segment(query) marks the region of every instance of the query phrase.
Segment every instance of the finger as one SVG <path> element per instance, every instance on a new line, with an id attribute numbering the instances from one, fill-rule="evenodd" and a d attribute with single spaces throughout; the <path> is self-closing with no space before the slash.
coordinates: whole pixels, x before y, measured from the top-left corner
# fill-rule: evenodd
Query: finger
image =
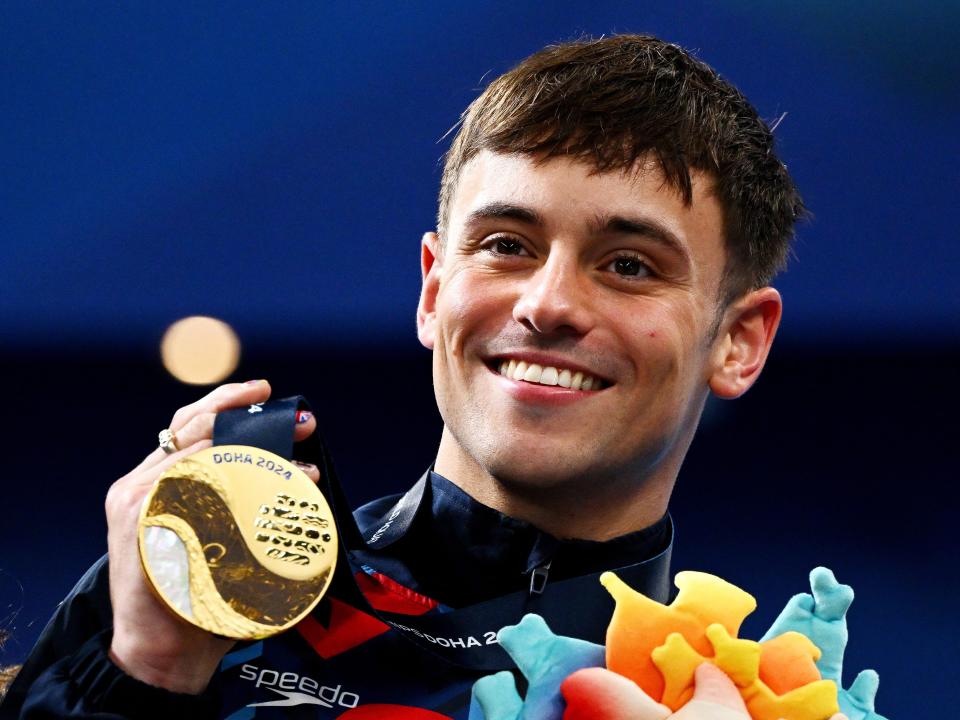
<path id="1" fill-rule="evenodd" d="M 185 425 L 175 433 L 175 440 L 177 448 L 183 448 L 188 447 L 201 440 L 212 440 L 216 414 L 211 412 L 206 412 L 195 416 Z"/>
<path id="2" fill-rule="evenodd" d="M 842 713 L 837 713 L 828 720 L 850 720 L 847 716 Z"/>
<path id="3" fill-rule="evenodd" d="M 710 663 L 703 663 L 695 670 L 695 687 L 693 699 L 714 704 L 747 714 L 747 709 L 741 696 L 734 683 L 722 670 Z"/>
<path id="4" fill-rule="evenodd" d="M 563 716 L 564 720 L 664 720 L 671 715 L 670 709 L 652 699 L 635 683 L 627 678 L 604 668 L 579 669 L 564 680 L 560 688 L 567 706 Z"/>
<path id="5" fill-rule="evenodd" d="M 715 703 L 696 700 L 692 700 L 671 716 L 669 720 L 750 720 L 750 715 L 745 711 L 741 712 Z"/>
<path id="6" fill-rule="evenodd" d="M 178 447 L 191 445 L 202 440 L 212 440 L 214 426 L 217 415 L 213 413 L 203 413 L 194 417 L 186 426 L 176 433 L 176 439 Z M 298 411 L 295 439 L 303 439 L 311 434 L 316 427 L 316 422 L 312 414 L 306 411 Z M 315 483 L 320 481 L 320 474 L 316 465 L 294 460 L 293 462 Z M 298 438 L 297 434 L 302 434 L 303 438 Z"/>
<path id="7" fill-rule="evenodd" d="M 131 474 L 131 484 L 138 485 L 152 485 L 157 478 L 177 463 L 195 453 L 212 446 L 212 440 L 208 438 L 203 438 L 172 454 L 166 455 L 155 465 L 145 469 L 141 472 Z"/>
<path id="8" fill-rule="evenodd" d="M 295 442 L 301 441 L 311 436 L 318 426 L 312 412 L 305 410 L 298 410 L 295 417 L 294 438 Z"/>
<path id="9" fill-rule="evenodd" d="M 105 501 L 105 508 L 109 525 L 113 517 L 126 517 L 128 513 L 139 512 L 143 500 L 150 488 L 161 474 L 185 457 L 213 445 L 210 440 L 202 440 L 178 452 L 165 457 L 157 466 L 146 469 L 140 472 L 132 472 L 114 483 L 108 490 Z"/>
<path id="10" fill-rule="evenodd" d="M 216 413 L 226 409 L 264 402 L 269 399 L 271 389 L 269 383 L 265 380 L 255 380 L 244 383 L 230 383 L 219 386 L 198 401 L 177 410 L 170 424 L 170 429 L 176 432 L 195 416 L 201 413 L 208 412 Z"/>
<path id="11" fill-rule="evenodd" d="M 164 460 L 158 465 L 156 469 L 161 474 L 180 461 L 201 450 L 206 449 L 212 446 L 212 440 L 209 436 L 197 440 L 176 453 L 166 456 Z"/>
<path id="12" fill-rule="evenodd" d="M 180 433 L 197 416 L 216 413 L 230 408 L 256 404 L 268 400 L 272 389 L 266 380 L 257 380 L 244 383 L 232 383 L 219 386 L 201 399 L 176 411 L 168 427 L 175 433 L 177 447 L 182 448 L 189 444 L 190 437 L 182 441 Z M 147 456 L 133 472 L 137 472 L 158 465 L 169 455 L 162 449 L 158 447 Z"/>
<path id="13" fill-rule="evenodd" d="M 308 476 L 312 482 L 319 483 L 320 479 L 320 472 L 316 465 L 295 460 L 291 461 Z"/>
<path id="14" fill-rule="evenodd" d="M 137 466 L 131 474 L 137 474 L 148 471 L 157 467 L 171 457 L 182 457 L 181 452 L 186 448 L 203 439 L 212 439 L 212 432 L 215 413 L 204 413 L 194 417 L 178 431 L 174 432 L 173 443 L 177 450 L 173 453 L 169 453 L 159 446 L 145 457 L 143 461 Z"/>

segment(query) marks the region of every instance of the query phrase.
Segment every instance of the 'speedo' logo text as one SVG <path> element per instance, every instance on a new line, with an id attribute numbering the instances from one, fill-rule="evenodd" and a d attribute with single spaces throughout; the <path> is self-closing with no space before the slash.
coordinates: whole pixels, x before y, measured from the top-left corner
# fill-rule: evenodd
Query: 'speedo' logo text
<path id="1" fill-rule="evenodd" d="M 264 687 L 285 697 L 283 699 L 251 704 L 247 707 L 286 706 L 309 704 L 332 708 L 336 706 L 347 708 L 355 708 L 359 702 L 358 694 L 342 690 L 342 685 L 322 686 L 312 678 L 292 672 L 281 672 L 267 668 L 260 668 L 251 664 L 242 664 L 240 672 L 240 678 L 254 682 L 256 687 Z"/>

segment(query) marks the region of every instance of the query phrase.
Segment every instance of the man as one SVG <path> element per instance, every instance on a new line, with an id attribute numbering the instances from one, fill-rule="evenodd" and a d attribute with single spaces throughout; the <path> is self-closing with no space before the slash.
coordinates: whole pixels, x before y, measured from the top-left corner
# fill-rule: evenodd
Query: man
<path id="1" fill-rule="evenodd" d="M 53 621 L 3 708 L 26 717 L 226 716 L 298 712 L 333 718 L 379 702 L 381 716 L 436 717 L 398 714 L 400 704 L 464 718 L 471 683 L 495 665 L 470 662 L 500 625 L 473 626 L 457 635 L 431 634 L 413 621 L 446 615 L 463 624 L 474 607 L 514 623 L 514 610 L 495 615 L 505 597 L 542 611 L 553 627 L 585 607 L 582 636 L 600 643 L 606 619 L 576 580 L 611 568 L 634 567 L 649 593 L 663 596 L 672 530 L 666 506 L 708 394 L 731 399 L 747 391 L 761 372 L 781 317 L 781 298 L 768 284 L 783 262 L 802 203 L 774 150 L 772 134 L 740 93 L 682 50 L 651 37 L 622 36 L 547 47 L 493 82 L 465 113 L 445 162 L 436 231 L 422 240 L 423 288 L 417 313 L 418 339 L 433 352 L 434 384 L 444 427 L 433 470 L 407 497 L 378 500 L 356 513 L 368 546 L 352 548 L 350 560 L 370 608 L 333 598 L 295 632 L 242 648 L 185 624 L 163 608 L 145 584 L 136 548 L 137 514 L 156 477 L 178 460 L 211 444 L 216 413 L 269 399 L 267 381 L 224 386 L 175 414 L 170 424 L 181 451 L 169 456 L 158 449 L 111 488 L 107 498 L 109 568 L 94 567 Z M 296 439 L 311 435 L 317 421 L 301 413 Z M 444 646 L 459 652 L 457 663 L 431 654 Z M 409 505 L 409 523 L 389 529 Z"/>

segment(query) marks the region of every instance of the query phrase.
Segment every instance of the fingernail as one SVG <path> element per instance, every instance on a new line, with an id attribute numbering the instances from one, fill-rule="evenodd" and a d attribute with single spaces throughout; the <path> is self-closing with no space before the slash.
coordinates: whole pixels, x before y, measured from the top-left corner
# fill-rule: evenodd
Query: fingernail
<path id="1" fill-rule="evenodd" d="M 308 411 L 301 411 L 296 412 L 296 424 L 303 424 L 309 421 L 313 416 L 312 412 Z"/>
<path id="2" fill-rule="evenodd" d="M 302 469 L 307 470 L 311 470 L 315 469 L 315 465 L 308 463 L 303 462 L 296 460 L 291 461 L 297 466 Z"/>
<path id="3" fill-rule="evenodd" d="M 249 380 L 244 383 L 246 385 L 255 385 L 263 381 L 259 379 L 255 379 L 253 380 Z"/>

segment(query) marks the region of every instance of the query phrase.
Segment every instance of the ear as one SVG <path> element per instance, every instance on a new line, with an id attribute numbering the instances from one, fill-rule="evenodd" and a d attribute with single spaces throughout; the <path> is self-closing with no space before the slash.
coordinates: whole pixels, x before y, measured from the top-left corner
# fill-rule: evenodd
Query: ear
<path id="1" fill-rule="evenodd" d="M 756 381 L 766 361 L 782 315 L 782 300 L 777 290 L 771 287 L 765 287 L 748 293 L 732 303 L 727 309 L 717 338 L 714 343 L 714 356 L 713 371 L 709 379 L 709 387 L 714 394 L 723 399 L 733 399 L 745 393 Z"/>
<path id="2" fill-rule="evenodd" d="M 432 350 L 434 345 L 435 331 L 436 301 L 440 285 L 441 265 L 442 267 L 440 241 L 436 232 L 428 232 L 423 235 L 421 245 L 421 256 L 422 288 L 417 310 L 417 321 L 418 339 L 424 347 Z"/>

